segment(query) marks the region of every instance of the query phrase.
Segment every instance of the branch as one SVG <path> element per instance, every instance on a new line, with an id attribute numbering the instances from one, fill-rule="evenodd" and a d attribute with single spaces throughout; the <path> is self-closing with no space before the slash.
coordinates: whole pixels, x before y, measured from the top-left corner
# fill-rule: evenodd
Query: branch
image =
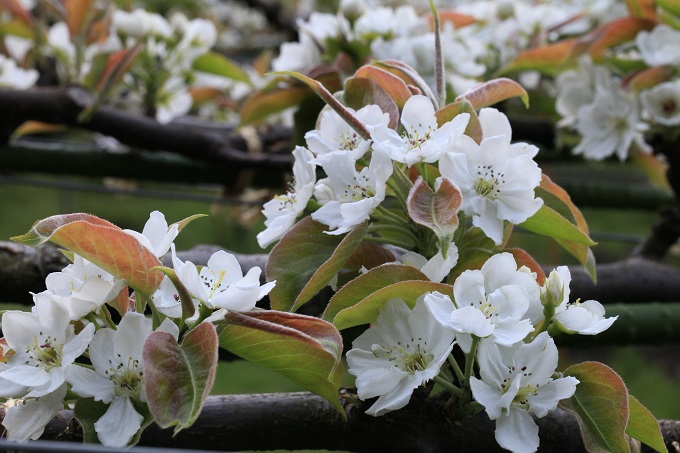
<path id="1" fill-rule="evenodd" d="M 284 449 L 290 450 L 307 449 L 347 450 L 355 452 L 405 452 L 472 451 L 503 452 L 494 439 L 495 424 L 482 412 L 457 424 L 447 420 L 444 415 L 442 402 L 437 399 L 413 399 L 406 408 L 380 417 L 372 417 L 363 413 L 369 405 L 352 398 L 342 398 L 347 415 L 346 420 L 326 401 L 316 395 L 305 393 L 292 393 L 213 396 L 209 398 L 200 416 L 193 426 L 172 438 L 172 429 L 162 430 L 155 425 L 150 426 L 143 434 L 140 445 L 194 449 L 234 451 Z M 568 413 L 558 409 L 538 421 L 542 452 L 585 452 L 576 419 Z M 67 430 L 73 420 L 71 411 L 63 411 L 47 427 L 42 439 L 79 441 L 78 430 Z M 671 451 L 673 442 L 680 442 L 680 421 L 660 421 L 667 448 Z"/>
<path id="2" fill-rule="evenodd" d="M 214 163 L 227 162 L 238 168 L 259 168 L 290 169 L 292 162 L 291 154 L 249 153 L 245 138 L 234 135 L 232 131 L 224 130 L 233 134 L 227 135 L 213 131 L 199 130 L 195 124 L 172 123 L 164 125 L 150 118 L 105 107 L 98 109 L 88 121 L 78 122 L 78 116 L 82 110 L 92 103 L 92 98 L 86 89 L 79 87 L 62 87 L 60 88 L 40 88 L 29 90 L 13 90 L 0 88 L 0 103 L 3 107 L 0 111 L 0 144 L 7 143 L 15 129 L 24 122 L 29 120 L 78 127 L 110 136 L 127 145 L 152 151 L 165 151 L 175 153 L 192 159 Z"/>

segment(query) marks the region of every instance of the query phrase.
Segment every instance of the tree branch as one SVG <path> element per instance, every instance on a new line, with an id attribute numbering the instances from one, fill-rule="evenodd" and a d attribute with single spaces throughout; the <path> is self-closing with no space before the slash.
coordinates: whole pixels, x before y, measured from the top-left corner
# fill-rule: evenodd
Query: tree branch
<path id="1" fill-rule="evenodd" d="M 11 135 L 18 126 L 28 120 L 78 127 L 110 136 L 127 145 L 151 151 L 168 151 L 196 160 L 208 162 L 227 162 L 238 168 L 255 168 L 290 169 L 292 162 L 291 154 L 254 153 L 248 152 L 245 138 L 237 136 L 231 130 L 224 128 L 228 135 L 223 132 L 201 130 L 194 124 L 173 123 L 164 125 L 150 118 L 105 107 L 98 109 L 89 120 L 78 122 L 78 115 L 93 101 L 87 89 L 79 87 L 62 87 L 60 88 L 38 88 L 30 90 L 13 90 L 0 88 L 0 105 L 4 106 L 0 112 L 0 143 L 7 143 Z"/>
<path id="2" fill-rule="evenodd" d="M 155 425 L 150 426 L 142 437 L 140 445 L 211 450 L 230 450 L 313 449 L 346 450 L 356 452 L 409 452 L 470 451 L 503 452 L 494 439 L 495 424 L 482 412 L 459 423 L 450 422 L 444 415 L 443 402 L 438 399 L 419 399 L 416 394 L 407 408 L 378 417 L 372 417 L 365 414 L 368 404 L 357 400 L 354 396 L 344 392 L 343 405 L 347 415 L 346 421 L 326 400 L 309 392 L 293 393 L 210 396 L 201 414 L 193 426 L 172 438 L 172 429 L 162 430 Z M 576 419 L 568 413 L 558 409 L 538 421 L 542 452 L 585 452 Z M 67 430 L 73 421 L 71 411 L 64 411 L 47 426 L 43 439 L 79 441 L 78 429 Z M 671 452 L 672 443 L 680 441 L 680 422 L 661 420 L 660 424 L 667 447 Z"/>

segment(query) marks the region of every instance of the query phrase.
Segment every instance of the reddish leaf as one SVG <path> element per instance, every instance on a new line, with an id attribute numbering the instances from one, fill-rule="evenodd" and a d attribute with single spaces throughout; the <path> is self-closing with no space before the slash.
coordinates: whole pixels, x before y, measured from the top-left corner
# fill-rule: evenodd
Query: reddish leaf
<path id="1" fill-rule="evenodd" d="M 468 113 L 470 117 L 465 133 L 479 144 L 483 137 L 483 131 L 477 113 L 470 102 L 464 98 L 443 107 L 435 113 L 439 127 L 452 120 L 456 116 L 461 113 Z"/>
<path id="2" fill-rule="evenodd" d="M 72 37 L 79 35 L 87 25 L 95 2 L 92 0 L 65 0 L 64 4 L 66 11 L 66 20 L 70 35 Z"/>
<path id="3" fill-rule="evenodd" d="M 641 168 L 651 183 L 665 190 L 670 193 L 671 188 L 667 178 L 668 164 L 663 160 L 652 154 L 641 151 L 637 146 L 633 146 L 631 150 L 630 155 L 637 166 Z"/>
<path id="4" fill-rule="evenodd" d="M 123 76 L 129 69 L 141 50 L 141 44 L 139 43 L 133 47 L 116 52 L 111 55 L 108 60 L 97 86 L 97 90 L 101 93 L 106 93 L 113 87 L 119 83 Z"/>
<path id="5" fill-rule="evenodd" d="M 0 0 L 0 9 L 3 9 L 9 12 L 14 17 L 18 18 L 26 24 L 30 26 L 33 24 L 33 19 L 29 11 L 25 9 L 22 5 L 19 0 Z"/>
<path id="6" fill-rule="evenodd" d="M 128 285 L 146 295 L 152 295 L 158 287 L 163 277 L 161 272 L 152 268 L 162 265 L 155 255 L 132 236 L 124 232 L 112 223 L 89 214 L 77 213 L 49 217 L 35 223 L 30 231 L 24 235 L 11 238 L 12 240 L 32 246 L 37 246 L 47 241 L 51 241 L 74 252 L 97 265 L 118 278 L 126 280 Z"/>
<path id="7" fill-rule="evenodd" d="M 656 7 L 656 0 L 625 0 L 627 8 L 629 12 L 632 17 L 641 18 L 652 20 L 657 20 Z"/>
<path id="8" fill-rule="evenodd" d="M 365 78 L 353 78 L 348 79 L 345 83 L 345 87 L 343 95 L 344 100 L 347 106 L 357 110 L 367 105 L 374 104 L 379 106 L 383 112 L 389 113 L 390 118 L 389 127 L 393 129 L 397 128 L 399 124 L 399 108 L 392 97 L 384 90 L 380 86 L 376 81 Z"/>
<path id="9" fill-rule="evenodd" d="M 400 109 L 401 109 L 412 94 L 402 79 L 387 71 L 376 66 L 370 65 L 365 65 L 358 69 L 354 76 L 355 78 L 372 80 L 378 84 L 394 101 Z"/>
<path id="10" fill-rule="evenodd" d="M 511 63 L 500 70 L 498 74 L 506 74 L 512 72 L 516 72 L 530 70 L 536 70 L 549 75 L 555 75 L 559 73 L 580 54 L 577 50 L 577 39 L 568 39 L 556 43 L 527 50 L 520 53 Z"/>
<path id="11" fill-rule="evenodd" d="M 499 78 L 478 84 L 468 90 L 457 97 L 455 101 L 461 101 L 463 98 L 469 101 L 475 111 L 480 109 L 514 97 L 520 97 L 527 108 L 529 105 L 529 99 L 528 94 L 524 88 L 518 83 L 508 78 Z"/>
<path id="12" fill-rule="evenodd" d="M 240 109 L 240 124 L 244 125 L 263 122 L 269 115 L 279 112 L 296 105 L 313 92 L 309 88 L 302 86 L 294 86 L 270 91 L 264 91 L 256 92 L 247 99 Z"/>
<path id="13" fill-rule="evenodd" d="M 410 190 L 407 200 L 407 207 L 410 218 L 415 222 L 432 230 L 439 240 L 440 249 L 445 257 L 452 240 L 458 226 L 458 214 L 462 199 L 462 195 L 457 185 L 451 180 L 447 178 L 439 178 L 440 186 L 435 193 L 420 176 Z"/>
<path id="14" fill-rule="evenodd" d="M 244 313 L 230 311 L 225 318 L 227 323 L 220 335 L 220 346 L 241 357 L 285 376 L 300 385 L 328 400 L 340 413 L 345 414 L 338 397 L 339 388 L 342 382 L 342 337 L 332 324 L 317 318 L 298 314 L 264 310 L 256 310 Z"/>
<path id="15" fill-rule="evenodd" d="M 673 74 L 672 70 L 666 66 L 660 66 L 656 67 L 652 67 L 633 72 L 625 78 L 622 82 L 623 87 L 635 91 L 639 91 L 651 88 L 660 83 L 670 80 Z"/>
<path id="16" fill-rule="evenodd" d="M 433 105 L 437 105 L 438 100 L 428 85 L 416 70 L 404 63 L 396 60 L 382 60 L 371 63 L 375 66 L 383 69 L 395 75 L 403 80 L 411 90 L 414 95 L 413 91 L 410 87 L 414 87 L 421 93 L 426 96 L 432 101 Z"/>
<path id="17" fill-rule="evenodd" d="M 478 22 L 478 20 L 473 16 L 455 11 L 439 11 L 439 14 L 441 23 L 449 23 L 453 24 L 454 28 L 458 29 Z M 431 31 L 433 28 L 433 20 L 432 15 L 428 17 Z"/>
<path id="18" fill-rule="evenodd" d="M 350 270 L 358 270 L 362 268 L 371 269 L 386 263 L 394 262 L 396 259 L 393 253 L 386 248 L 378 244 L 367 242 L 362 242 L 352 254 L 343 267 Z"/>
<path id="19" fill-rule="evenodd" d="M 182 430 L 191 426 L 198 417 L 213 385 L 218 361 L 218 338 L 214 325 L 204 321 L 185 335 L 181 346 L 170 333 L 159 331 L 151 333 L 145 342 L 143 351 L 144 365 L 144 380 L 148 406 L 157 424 L 163 429 L 175 425 L 174 436 Z"/>
<path id="20" fill-rule="evenodd" d="M 629 452 L 629 447 L 624 435 L 629 416 L 628 393 L 625 384 L 621 379 L 612 369 L 601 363 L 595 362 L 586 362 L 566 368 L 564 375 L 576 377 L 580 382 L 576 388 L 576 392 L 571 398 L 563 400 L 559 403 L 563 408 L 571 412 L 576 416 L 583 438 L 586 449 L 591 452 Z"/>
<path id="21" fill-rule="evenodd" d="M 593 60 L 597 61 L 602 59 L 608 49 L 629 41 L 635 38 L 639 31 L 653 29 L 657 22 L 651 20 L 633 17 L 624 17 L 607 23 L 585 36 L 578 40 L 578 47 L 588 50 Z"/>

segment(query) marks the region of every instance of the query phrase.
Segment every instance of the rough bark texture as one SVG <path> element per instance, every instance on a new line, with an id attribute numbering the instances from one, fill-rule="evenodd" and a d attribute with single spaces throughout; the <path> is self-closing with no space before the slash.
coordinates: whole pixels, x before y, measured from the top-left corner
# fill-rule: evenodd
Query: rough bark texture
<path id="1" fill-rule="evenodd" d="M 209 398 L 199 418 L 192 427 L 172 438 L 172 429 L 162 430 L 155 425 L 150 426 L 143 434 L 140 445 L 189 449 L 238 451 L 244 450 L 299 449 L 323 449 L 373 453 L 380 452 L 401 453 L 426 452 L 505 452 L 496 443 L 494 436 L 495 423 L 482 412 L 459 423 L 450 422 L 444 417 L 442 403 L 435 399 L 413 401 L 405 409 L 375 418 L 363 413 L 369 404 L 357 401 L 352 395 L 343 402 L 347 416 L 346 420 L 327 402 L 318 396 L 305 392 L 271 394 L 214 396 Z M 575 417 L 559 409 L 539 420 L 542 453 L 562 452 L 585 452 Z M 43 439 L 79 441 L 78 430 L 71 425 L 72 413 L 64 411 L 47 426 Z M 668 450 L 675 453 L 673 442 L 680 442 L 680 421 L 659 421 Z"/>

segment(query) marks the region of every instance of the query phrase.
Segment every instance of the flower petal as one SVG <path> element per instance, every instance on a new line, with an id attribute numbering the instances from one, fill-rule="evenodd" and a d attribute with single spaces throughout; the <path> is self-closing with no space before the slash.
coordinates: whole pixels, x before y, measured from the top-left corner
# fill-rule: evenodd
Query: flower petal
<path id="1" fill-rule="evenodd" d="M 500 446 L 515 453 L 528 453 L 535 452 L 538 448 L 539 444 L 538 427 L 529 413 L 523 410 L 510 410 L 509 414 L 503 414 L 497 419 L 496 424 L 495 438 Z"/>
<path id="2" fill-rule="evenodd" d="M 106 412 L 94 425 L 96 431 L 99 439 L 105 446 L 118 448 L 125 447 L 140 428 L 144 417 L 137 412 L 128 396 L 122 396 L 113 400 Z"/>

